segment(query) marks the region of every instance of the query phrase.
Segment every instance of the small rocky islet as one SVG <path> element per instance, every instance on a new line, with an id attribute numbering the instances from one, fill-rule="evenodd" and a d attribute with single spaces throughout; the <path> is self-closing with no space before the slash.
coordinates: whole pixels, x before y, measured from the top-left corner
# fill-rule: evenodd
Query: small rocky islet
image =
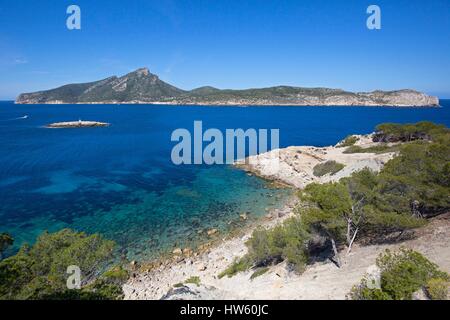
<path id="1" fill-rule="evenodd" d="M 110 125 L 110 124 L 105 122 L 91 121 L 87 121 L 77 120 L 79 121 L 74 121 L 58 122 L 49 124 L 44 127 L 49 128 L 78 128 L 97 127 L 106 127 Z"/>

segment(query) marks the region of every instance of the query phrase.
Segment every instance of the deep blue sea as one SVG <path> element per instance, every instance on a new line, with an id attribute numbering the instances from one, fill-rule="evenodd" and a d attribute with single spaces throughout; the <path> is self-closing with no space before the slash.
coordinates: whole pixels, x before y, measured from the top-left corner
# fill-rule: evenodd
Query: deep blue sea
<path id="1" fill-rule="evenodd" d="M 238 215 L 247 211 L 252 220 L 265 215 L 267 208 L 279 207 L 291 191 L 270 188 L 268 182 L 226 165 L 203 166 L 195 165 L 173 166 L 170 155 L 175 143 L 170 140 L 171 132 L 178 128 L 192 129 L 194 120 L 202 120 L 204 128 L 232 129 L 237 128 L 280 129 L 280 146 L 301 145 L 330 146 L 348 135 L 370 133 L 377 124 L 384 122 L 406 123 L 427 120 L 450 126 L 450 100 L 443 100 L 440 108 L 429 109 L 411 108 L 330 107 L 206 107 L 184 106 L 119 105 L 16 105 L 12 102 L 0 102 L 0 232 L 10 232 L 16 240 L 12 253 L 24 242 L 32 243 L 43 230 L 55 231 L 67 227 L 90 233 L 97 232 L 116 241 L 121 255 L 133 259 L 152 259 L 175 247 L 194 247 L 208 238 L 204 231 L 211 228 L 218 228 L 223 234 L 244 224 Z M 102 128 L 48 129 L 42 126 L 57 121 L 73 121 L 78 119 L 110 122 L 111 126 Z"/>

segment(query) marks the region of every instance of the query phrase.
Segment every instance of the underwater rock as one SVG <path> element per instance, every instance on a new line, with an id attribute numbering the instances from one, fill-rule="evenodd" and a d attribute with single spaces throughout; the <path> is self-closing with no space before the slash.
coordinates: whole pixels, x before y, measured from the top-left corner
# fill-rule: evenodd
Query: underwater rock
<path id="1" fill-rule="evenodd" d="M 214 228 L 215 229 L 211 229 L 207 231 L 208 236 L 214 235 L 215 234 L 219 232 L 218 229 Z"/>

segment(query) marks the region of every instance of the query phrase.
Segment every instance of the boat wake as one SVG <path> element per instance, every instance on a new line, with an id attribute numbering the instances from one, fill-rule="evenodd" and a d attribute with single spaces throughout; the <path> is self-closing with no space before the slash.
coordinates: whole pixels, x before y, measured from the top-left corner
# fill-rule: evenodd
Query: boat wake
<path id="1" fill-rule="evenodd" d="M 26 119 L 30 116 L 27 115 L 23 115 L 25 116 L 10 119 L 2 120 L 0 120 L 1 121 L 10 121 L 21 120 Z"/>

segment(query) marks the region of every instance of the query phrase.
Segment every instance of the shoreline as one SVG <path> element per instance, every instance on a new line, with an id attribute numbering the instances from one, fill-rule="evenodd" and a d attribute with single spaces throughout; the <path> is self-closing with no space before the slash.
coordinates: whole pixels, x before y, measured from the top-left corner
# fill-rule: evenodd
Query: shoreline
<path id="1" fill-rule="evenodd" d="M 325 147 L 305 146 L 295 146 L 274 150 L 237 161 L 235 166 L 245 171 L 267 180 L 279 183 L 299 189 L 302 189 L 311 183 L 319 183 L 336 182 L 342 178 L 350 176 L 354 172 L 361 170 L 366 167 L 376 172 L 380 171 L 384 164 L 393 158 L 398 153 L 395 151 L 388 151 L 381 153 L 371 153 L 367 152 L 355 153 L 345 153 L 348 147 L 339 146 L 340 142 L 335 145 Z M 373 142 L 372 139 L 373 134 L 365 135 L 351 135 L 358 139 L 353 146 L 363 148 L 377 147 L 384 144 L 377 142 Z M 333 173 L 328 173 L 318 176 L 314 173 L 317 165 L 322 165 L 331 161 L 337 162 L 343 166 L 341 169 Z M 396 144 L 388 144 L 388 146 L 393 146 Z"/>
<path id="2" fill-rule="evenodd" d="M 109 105 L 107 104 L 116 105 L 138 105 L 161 106 L 171 106 L 178 107 L 187 106 L 210 107 L 353 107 L 376 108 L 411 108 L 415 109 L 430 108 L 442 108 L 441 104 L 435 105 L 420 105 L 398 104 L 393 104 L 389 105 L 383 104 L 368 104 L 364 105 L 360 104 L 303 104 L 281 103 L 246 103 L 233 101 L 231 102 L 216 103 L 212 102 L 207 103 L 197 102 L 198 103 L 182 102 L 179 103 L 175 102 L 153 101 L 126 101 L 122 102 L 116 101 L 110 101 L 98 102 L 94 101 L 90 102 L 73 102 L 53 101 L 49 101 L 41 103 L 30 103 L 13 101 L 15 105 Z"/>
<path id="3" fill-rule="evenodd" d="M 303 275 L 294 275 L 285 263 L 272 267 L 270 272 L 259 277 L 257 281 L 251 280 L 251 270 L 239 274 L 232 277 L 219 279 L 218 275 L 228 267 L 234 260 L 247 254 L 246 242 L 256 228 L 272 228 L 295 214 L 295 208 L 300 201 L 294 191 L 304 188 L 307 184 L 315 182 L 322 183 L 338 180 L 364 167 L 379 171 L 385 163 L 395 156 L 395 152 L 378 154 L 372 153 L 343 153 L 348 147 L 338 147 L 341 142 L 333 146 L 320 148 L 316 147 L 292 147 L 271 151 L 236 162 L 234 166 L 273 183 L 291 187 L 294 192 L 286 201 L 281 209 L 276 209 L 235 234 L 219 235 L 217 240 L 199 248 L 198 252 L 187 251 L 178 248 L 164 260 L 140 266 L 134 261 L 131 266 L 133 275 L 123 286 L 125 299 L 219 299 L 267 299 L 282 298 L 269 291 L 264 295 L 258 296 L 251 287 L 259 281 L 271 276 L 270 285 L 283 281 L 284 285 L 289 284 L 294 279 L 302 279 Z M 341 171 L 319 177 L 313 176 L 314 166 L 330 160 L 342 162 L 345 166 Z M 367 135 L 354 135 L 359 138 L 355 145 L 361 147 L 371 147 L 379 144 L 372 141 L 372 134 Z M 334 264 L 329 261 L 311 265 L 308 270 L 324 267 L 333 274 L 342 270 L 336 271 Z M 282 291 L 278 292 L 285 299 L 298 299 L 297 292 L 291 290 L 286 292 Z M 345 286 L 338 286 L 342 292 L 336 298 L 345 298 L 344 290 L 358 281 L 352 278 Z M 187 279 L 197 279 L 202 285 L 186 284 Z M 276 166 L 275 171 L 273 159 L 279 157 L 280 166 Z M 362 276 L 364 270 L 358 270 L 357 277 Z M 306 298 L 316 297 L 305 292 Z M 242 294 L 241 288 L 245 288 L 247 294 Z M 320 289 L 321 294 L 327 289 Z"/>
<path id="4" fill-rule="evenodd" d="M 156 261 L 143 263 L 131 262 L 132 275 L 128 281 L 123 287 L 126 300 L 141 299 L 160 299 L 172 288 L 176 285 L 182 283 L 190 277 L 195 276 L 201 276 L 203 279 L 216 280 L 219 273 L 229 266 L 234 259 L 244 254 L 246 250 L 245 243 L 255 229 L 260 227 L 267 228 L 271 228 L 292 216 L 293 210 L 298 202 L 296 195 L 292 193 L 285 201 L 284 205 L 279 209 L 273 209 L 263 216 L 257 219 L 252 223 L 231 233 L 224 235 L 219 234 L 217 238 L 199 247 L 197 251 L 183 252 L 183 249 L 180 254 L 170 254 L 164 255 Z"/>
<path id="5" fill-rule="evenodd" d="M 252 280 L 253 269 L 241 272 L 231 277 L 218 278 L 219 273 L 225 270 L 235 259 L 243 256 L 247 251 L 245 242 L 256 227 L 271 228 L 289 218 L 294 214 L 292 210 L 299 201 L 291 197 L 291 202 L 286 204 L 280 211 L 283 215 L 270 220 L 264 219 L 260 223 L 248 228 L 243 234 L 218 240 L 198 256 L 164 262 L 144 272 L 136 265 L 131 277 L 122 287 L 125 300 L 277 300 L 345 300 L 352 287 L 360 282 L 361 278 L 374 267 L 378 255 L 386 249 L 397 250 L 401 247 L 406 247 L 420 252 L 429 259 L 440 266 L 445 272 L 450 272 L 450 253 L 447 249 L 446 241 L 450 236 L 450 213 L 433 218 L 430 224 L 417 230 L 417 237 L 399 243 L 362 246 L 355 244 L 350 255 L 341 255 L 342 265 L 340 269 L 330 261 L 317 261 L 309 265 L 303 274 L 298 274 L 292 271 L 285 262 L 270 267 L 268 272 Z M 198 283 L 184 283 L 188 279 L 198 278 Z"/>
<path id="6" fill-rule="evenodd" d="M 274 209 L 247 226 L 225 235 L 218 234 L 216 239 L 200 246 L 196 252 L 189 249 L 177 248 L 171 253 L 162 256 L 155 261 L 139 264 L 135 261 L 131 262 L 132 276 L 123 287 L 126 299 L 160 299 L 173 290 L 175 285 L 180 285 L 191 277 L 200 277 L 202 282 L 210 286 L 218 285 L 218 274 L 227 268 L 235 259 L 244 255 L 248 251 L 245 242 L 258 227 L 271 228 L 291 217 L 295 214 L 294 209 L 300 201 L 294 192 L 313 182 L 326 182 L 346 176 L 366 165 L 374 170 L 378 170 L 396 154 L 390 153 L 378 155 L 372 153 L 350 154 L 342 154 L 346 147 L 338 148 L 339 142 L 336 146 L 322 147 L 290 147 L 272 151 L 251 157 L 235 162 L 234 167 L 247 172 L 277 186 L 292 188 L 293 192 L 285 201 L 281 209 Z M 315 179 L 312 174 L 314 165 L 330 159 L 337 159 L 344 162 L 347 168 L 342 174 L 334 176 L 328 174 L 323 177 Z M 372 142 L 372 134 L 367 135 L 357 135 L 358 141 L 355 145 L 368 147 L 380 144 Z M 280 164 L 275 173 L 271 172 L 273 164 L 273 158 L 280 156 Z"/>

